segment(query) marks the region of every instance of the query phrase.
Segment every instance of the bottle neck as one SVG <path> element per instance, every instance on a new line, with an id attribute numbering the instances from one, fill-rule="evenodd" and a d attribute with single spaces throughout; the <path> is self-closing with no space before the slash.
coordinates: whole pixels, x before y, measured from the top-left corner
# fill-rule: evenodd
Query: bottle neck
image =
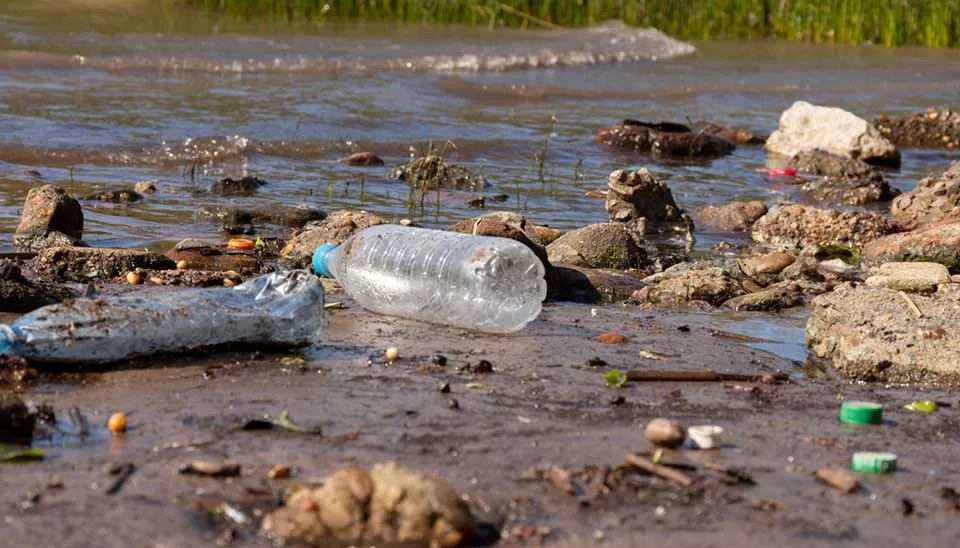
<path id="1" fill-rule="evenodd" d="M 322 276 L 329 278 L 334 278 L 334 267 L 336 262 L 338 246 L 331 244 L 325 244 L 318 247 L 314 253 L 312 261 L 313 265 L 313 269 L 316 274 Z"/>
<path id="2" fill-rule="evenodd" d="M 0 354 L 9 354 L 13 349 L 14 344 L 17 340 L 16 334 L 12 328 L 5 324 L 0 324 Z"/>

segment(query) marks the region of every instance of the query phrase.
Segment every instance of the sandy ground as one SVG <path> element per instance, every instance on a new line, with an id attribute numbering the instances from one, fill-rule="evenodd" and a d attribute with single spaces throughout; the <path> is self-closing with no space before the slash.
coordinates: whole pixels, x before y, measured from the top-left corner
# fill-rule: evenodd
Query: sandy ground
<path id="1" fill-rule="evenodd" d="M 960 467 L 955 458 L 960 431 L 956 393 L 913 387 L 841 386 L 830 375 L 804 376 L 792 362 L 710 333 L 708 326 L 688 322 L 690 316 L 605 307 L 594 317 L 585 305 L 553 305 L 524 331 L 510 336 L 490 336 L 370 314 L 354 306 L 332 312 L 326 344 L 307 351 L 302 364 L 294 353 L 229 352 L 152 360 L 121 369 L 73 374 L 45 374 L 22 394 L 28 400 L 53 403 L 63 422 L 69 406 L 79 406 L 94 427 L 84 442 L 60 437 L 47 442 L 43 462 L 0 465 L 0 513 L 5 546 L 175 547 L 225 545 L 271 545 L 255 532 L 261 513 L 270 509 L 290 482 L 310 484 L 346 464 L 392 460 L 442 475 L 461 491 L 477 517 L 502 533 L 497 546 L 802 546 L 832 545 L 953 546 L 960 542 L 957 502 L 941 495 L 944 488 L 960 488 Z M 628 452 L 649 450 L 641 427 L 658 415 L 693 424 L 719 424 L 729 431 L 727 442 L 721 449 L 668 451 L 664 459 L 695 464 L 694 484 L 683 488 L 660 478 L 633 475 L 584 503 L 531 473 L 534 468 L 557 465 L 573 472 L 587 466 L 619 466 Z M 606 386 L 603 373 L 612 368 L 631 369 L 713 370 L 738 373 L 791 372 L 792 381 L 780 384 L 694 383 L 631 383 L 620 389 Z M 846 496 L 815 480 L 812 473 L 824 464 L 846 465 L 856 450 L 894 451 L 900 458 L 900 470 L 890 475 L 863 475 L 861 491 Z M 881 426 L 853 427 L 837 421 L 840 397 L 884 402 L 886 423 Z M 300 425 L 322 428 L 322 435 L 240 429 L 248 419 L 275 415 L 285 408 Z M 181 464 L 194 460 L 232 460 L 243 467 L 240 478 L 220 479 L 179 474 Z M 728 484 L 702 466 L 705 462 L 746 470 L 755 484 Z M 109 414 L 126 411 L 131 427 L 125 437 L 112 438 L 104 427 Z M 932 414 L 910 413 L 902 405 L 923 397 L 953 405 Z M 602 344 L 591 338 L 606 331 L 617 331 L 630 339 L 623 345 Z M 277 463 L 293 467 L 293 479 L 267 479 L 267 471 Z M 240 525 L 216 510 L 226 502 L 251 520 Z M 459 370 L 487 359 L 495 370 L 487 375 Z M 401 348 L 401 360 L 386 365 L 381 356 L 388 345 Z M 116 485 L 119 469 L 129 462 L 136 468 L 122 485 Z M 438 352 L 448 358 L 445 367 L 431 363 Z M 664 359 L 641 358 L 640 351 L 659 353 Z M 594 357 L 609 365 L 586 365 Z"/>

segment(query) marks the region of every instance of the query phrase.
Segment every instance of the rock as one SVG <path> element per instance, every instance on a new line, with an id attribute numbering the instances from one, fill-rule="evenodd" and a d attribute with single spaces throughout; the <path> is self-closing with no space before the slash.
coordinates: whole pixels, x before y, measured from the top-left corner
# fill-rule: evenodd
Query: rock
<path id="1" fill-rule="evenodd" d="M 203 207 L 199 208 L 196 213 L 197 217 L 217 220 L 227 226 L 236 226 L 250 224 L 274 224 L 287 227 L 300 228 L 310 222 L 323 220 L 326 216 L 326 212 L 304 205 L 297 206 L 271 206 L 251 210 L 232 207 L 215 207 L 211 208 Z"/>
<path id="2" fill-rule="evenodd" d="M 790 253 L 782 252 L 775 252 L 749 258 L 740 262 L 740 266 L 745 274 L 751 277 L 755 277 L 761 274 L 778 274 L 784 269 L 792 264 L 796 261 L 796 257 Z"/>
<path id="3" fill-rule="evenodd" d="M 548 258 L 551 264 L 597 268 L 625 269 L 634 268 L 643 268 L 648 262 L 645 250 L 637 235 L 621 223 L 608 222 L 589 225 L 566 233 L 547 247 Z"/>
<path id="4" fill-rule="evenodd" d="M 233 179 L 228 177 L 217 181 L 211 185 L 210 190 L 211 194 L 226 195 L 250 195 L 255 193 L 262 186 L 267 185 L 267 182 L 257 177 L 251 176 L 245 176 L 239 179 Z"/>
<path id="5" fill-rule="evenodd" d="M 363 211 L 349 210 L 337 210 L 318 223 L 309 225 L 293 236 L 280 253 L 281 263 L 288 268 L 309 268 L 312 262 L 313 253 L 320 245 L 329 243 L 337 245 L 341 243 L 354 233 L 368 227 L 387 223 L 387 221 L 378 216 Z"/>
<path id="6" fill-rule="evenodd" d="M 842 259 L 837 258 L 818 262 L 816 265 L 816 271 L 824 280 L 839 281 L 852 281 L 858 279 L 860 275 L 860 270 Z"/>
<path id="7" fill-rule="evenodd" d="M 886 263 L 880 266 L 879 273 L 864 280 L 867 285 L 880 286 L 902 291 L 913 292 L 932 292 L 937 290 L 938 285 L 951 282 L 950 273 L 944 265 L 938 263 L 924 262 L 898 262 L 894 263 Z"/>
<path id="8" fill-rule="evenodd" d="M 563 234 L 560 230 L 544 226 L 535 225 L 534 228 L 541 241 L 544 245 L 548 245 L 557 239 Z"/>
<path id="9" fill-rule="evenodd" d="M 805 303 L 803 295 L 798 285 L 794 284 L 791 286 L 770 287 L 761 291 L 735 297 L 723 302 L 723 307 L 738 311 L 770 311 L 799 306 Z"/>
<path id="10" fill-rule="evenodd" d="M 804 101 L 797 101 L 781 115 L 778 129 L 774 131 L 766 141 L 765 148 L 768 152 L 790 157 L 804 151 L 817 149 L 861 160 L 870 164 L 879 165 L 900 166 L 900 152 L 881 135 L 879 131 L 865 120 L 840 108 L 817 106 Z"/>
<path id="11" fill-rule="evenodd" d="M 839 244 L 849 246 L 859 246 L 895 231 L 896 227 L 883 216 L 875 213 L 830 210 L 800 205 L 781 205 L 771 210 L 754 224 L 751 233 L 753 241 L 764 244 L 791 247 L 821 246 L 827 244 Z"/>
<path id="12" fill-rule="evenodd" d="M 960 269 L 960 220 L 952 219 L 944 219 L 913 231 L 888 235 L 869 242 L 862 247 L 861 254 L 863 261 L 869 264 L 879 264 L 885 262 L 911 262 L 916 261 L 937 262 L 952 270 Z"/>
<path id="13" fill-rule="evenodd" d="M 133 188 L 134 192 L 142 194 L 152 194 L 157 191 L 157 187 L 154 181 L 146 180 L 135 183 Z"/>
<path id="14" fill-rule="evenodd" d="M 244 278 L 236 270 L 151 270 L 137 269 L 133 271 L 143 279 L 144 283 L 161 286 L 204 287 L 217 287 L 226 286 L 231 287 L 243 282 Z M 118 283 L 122 283 L 127 280 L 125 276 L 121 276 L 112 280 Z M 259 272 L 259 269 L 252 269 Z"/>
<path id="15" fill-rule="evenodd" d="M 40 307 L 59 302 L 74 295 L 70 290 L 49 284 L 37 283 L 32 282 L 24 277 L 20 268 L 10 261 L 6 260 L 0 260 L 0 312 L 8 312 L 25 313 Z"/>
<path id="16" fill-rule="evenodd" d="M 960 331 L 960 303 L 954 295 L 945 295 L 938 291 L 929 295 L 911 294 L 908 299 L 924 314 L 919 319 L 901 292 L 887 288 L 862 285 L 841 284 L 834 291 L 816 297 L 811 304 L 811 316 L 807 324 L 806 339 L 812 355 L 831 360 L 840 375 L 849 380 L 886 383 L 917 382 L 930 380 L 955 382 L 960 379 L 960 338 L 954 335 Z"/>
<path id="17" fill-rule="evenodd" d="M 0 443 L 22 444 L 29 443 L 32 439 L 37 420 L 37 414 L 31 411 L 25 403 L 15 394 L 8 392 L 0 392 Z"/>
<path id="18" fill-rule="evenodd" d="M 913 190 L 898 197 L 891 203 L 891 214 L 896 222 L 905 230 L 911 230 L 948 217 L 960 217 L 960 162 L 955 162 L 945 172 L 938 176 L 927 177 L 918 182 Z"/>
<path id="19" fill-rule="evenodd" d="M 890 200 L 899 195 L 900 191 L 889 186 L 879 171 L 872 166 L 860 160 L 820 150 L 808 150 L 797 153 L 786 165 L 800 172 L 823 176 L 822 178 L 802 184 L 800 190 L 807 200 L 817 203 L 837 205 L 861 205 Z"/>
<path id="20" fill-rule="evenodd" d="M 453 232 L 486 236 L 510 238 L 524 244 L 532 250 L 544 264 L 545 268 L 550 269 L 550 263 L 546 249 L 542 243 L 534 224 L 521 215 L 513 212 L 493 212 L 481 216 L 461 221 L 448 228 Z"/>
<path id="21" fill-rule="evenodd" d="M 139 268 L 146 270 L 176 270 L 176 262 L 161 254 L 137 250 L 105 248 L 60 247 L 47 249 L 39 253 L 35 260 L 36 272 L 58 281 L 73 281 L 85 283 L 94 280 L 108 280 Z"/>
<path id="22" fill-rule="evenodd" d="M 901 149 L 913 148 L 942 149 L 954 149 L 960 146 L 960 113 L 947 109 L 939 109 L 931 108 L 921 113 L 914 113 L 906 116 L 894 117 L 881 116 L 874 120 L 873 124 L 885 138 Z"/>
<path id="23" fill-rule="evenodd" d="M 390 463 L 374 465 L 369 473 L 354 466 L 336 472 L 318 489 L 302 488 L 289 497 L 284 506 L 266 515 L 261 526 L 263 532 L 276 541 L 319 546 L 360 543 L 367 544 L 413 543 L 440 548 L 451 548 L 467 543 L 475 535 L 476 527 L 469 508 L 456 491 L 444 480 Z"/>
<path id="24" fill-rule="evenodd" d="M 662 272 L 643 279 L 644 282 L 652 285 L 640 292 L 636 297 L 647 303 L 678 304 L 701 301 L 718 306 L 732 298 L 744 294 L 741 284 L 725 269 L 717 267 L 703 267 L 694 263 L 683 263 L 669 268 Z"/>
<path id="25" fill-rule="evenodd" d="M 143 196 L 132 190 L 121 190 L 119 191 L 109 191 L 87 195 L 84 199 L 114 203 L 131 203 L 143 200 Z"/>
<path id="26" fill-rule="evenodd" d="M 358 152 L 348 155 L 347 157 L 341 158 L 337 161 L 353 166 L 380 166 L 384 165 L 384 161 L 376 155 L 370 152 Z"/>
<path id="27" fill-rule="evenodd" d="M 180 242 L 172 249 L 164 254 L 178 265 L 185 263 L 186 268 L 191 270 L 223 272 L 228 271 L 240 271 L 261 272 L 263 268 L 263 262 L 258 254 L 251 252 L 228 251 L 221 247 L 194 239 L 188 239 Z"/>
<path id="28" fill-rule="evenodd" d="M 619 125 L 600 130 L 595 137 L 596 142 L 604 145 L 669 156 L 684 157 L 717 157 L 730 154 L 737 146 L 731 141 L 704 131 L 693 132 L 689 126 L 672 123 L 650 123 L 627 119 Z"/>
<path id="29" fill-rule="evenodd" d="M 13 237 L 15 249 L 20 252 L 37 252 L 48 247 L 75 245 L 79 246 L 86 245 L 81 241 L 84 218 L 79 202 L 67 194 L 62 188 L 52 185 L 46 185 L 30 189 L 24 204 L 21 221 Z"/>
<path id="30" fill-rule="evenodd" d="M 608 269 L 598 269 L 579 267 L 565 267 L 555 266 L 551 296 L 551 300 L 594 304 L 601 303 L 607 304 L 616 303 L 623 303 L 629 301 L 637 291 L 645 287 L 644 283 L 639 279 L 631 274 L 616 270 Z"/>
<path id="31" fill-rule="evenodd" d="M 762 138 L 747 130 L 725 126 L 704 121 L 698 121 L 693 123 L 690 130 L 695 133 L 703 132 L 715 136 L 720 137 L 739 145 L 763 145 L 766 139 Z"/>
<path id="32" fill-rule="evenodd" d="M 633 224 L 631 228 L 639 234 L 661 232 L 668 230 L 680 231 L 687 229 L 689 220 L 685 213 L 677 204 L 669 188 L 665 182 L 655 179 L 645 167 L 632 172 L 625 170 L 617 170 L 608 175 L 608 188 L 605 207 L 612 221 Z"/>
<path id="33" fill-rule="evenodd" d="M 644 429 L 644 437 L 654 445 L 666 448 L 674 449 L 680 447 L 686 439 L 686 430 L 680 422 L 664 418 L 656 418 L 647 423 Z"/>
<path id="34" fill-rule="evenodd" d="M 694 214 L 697 224 L 704 228 L 727 232 L 741 232 L 748 231 L 755 221 L 767 213 L 768 209 L 761 201 L 741 201 L 717 206 L 709 205 L 697 209 Z"/>
<path id="35" fill-rule="evenodd" d="M 487 181 L 483 176 L 474 174 L 465 168 L 445 162 L 440 156 L 429 155 L 414 160 L 393 170 L 391 178 L 405 182 L 418 189 L 424 190 L 433 189 L 469 190 L 476 191 L 483 190 L 487 185 Z"/>

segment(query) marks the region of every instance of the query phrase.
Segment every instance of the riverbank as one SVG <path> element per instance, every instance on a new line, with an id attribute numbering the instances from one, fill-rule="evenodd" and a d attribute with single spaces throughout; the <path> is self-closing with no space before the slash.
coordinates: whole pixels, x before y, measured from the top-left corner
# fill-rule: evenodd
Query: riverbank
<path id="1" fill-rule="evenodd" d="M 956 0 L 935 0 L 911 3 L 894 0 L 852 3 L 846 0 L 714 0 L 706 2 L 661 0 L 602 0 L 539 2 L 524 0 L 491 1 L 487 0 L 389 0 L 374 3 L 357 0 L 330 2 L 322 0 L 243 0 L 226 3 L 222 0 L 166 0 L 169 5 L 194 7 L 235 17 L 274 17 L 314 21 L 336 18 L 353 18 L 445 24 L 455 23 L 494 26 L 548 27 L 593 25 L 616 18 L 631 26 L 654 27 L 680 39 L 769 38 L 830 43 L 870 43 L 887 46 L 917 45 L 931 47 L 953 47 L 960 44 L 960 30 L 954 22 L 960 5 Z"/>

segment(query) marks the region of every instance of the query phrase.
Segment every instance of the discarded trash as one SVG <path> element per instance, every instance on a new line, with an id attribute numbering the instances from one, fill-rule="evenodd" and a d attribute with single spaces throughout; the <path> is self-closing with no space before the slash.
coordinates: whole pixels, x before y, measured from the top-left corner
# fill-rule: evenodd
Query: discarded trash
<path id="1" fill-rule="evenodd" d="M 703 450 L 712 449 L 720 445 L 720 439 L 724 432 L 722 427 L 714 425 L 698 425 L 687 428 L 687 435 L 695 447 Z"/>
<path id="2" fill-rule="evenodd" d="M 795 168 L 776 168 L 767 170 L 770 177 L 791 177 L 796 176 L 797 172 Z"/>
<path id="3" fill-rule="evenodd" d="M 313 255 L 313 267 L 318 275 L 336 278 L 353 298 L 365 308 L 381 314 L 406 317 L 494 333 L 513 332 L 522 328 L 539 315 L 546 294 L 545 269 L 539 258 L 525 245 L 507 238 L 480 236 L 387 224 L 371 226 L 355 234 L 338 246 L 327 244 L 319 247 Z"/>
<path id="4" fill-rule="evenodd" d="M 882 405 L 877 403 L 856 401 L 848 401 L 841 404 L 840 417 L 840 421 L 849 424 L 868 424 L 875 425 L 882 424 Z"/>
<path id="5" fill-rule="evenodd" d="M 919 400 L 910 403 L 904 406 L 907 410 L 918 412 L 929 413 L 938 411 L 938 406 L 937 402 L 930 400 Z"/>
<path id="6" fill-rule="evenodd" d="M 42 449 L 36 448 L 27 448 L 4 444 L 0 444 L 0 462 L 18 462 L 42 460 L 44 455 Z"/>
<path id="7" fill-rule="evenodd" d="M 653 444 L 659 447 L 663 447 L 672 449 L 681 446 L 684 442 L 686 438 L 686 432 L 683 426 L 678 422 L 664 418 L 655 418 L 648 423 L 644 430 L 645 437 Z"/>
<path id="8" fill-rule="evenodd" d="M 855 491 L 859 488 L 859 481 L 856 475 L 848 469 L 837 467 L 839 466 L 828 465 L 817 470 L 815 474 L 816 478 L 821 481 L 845 494 L 851 493 Z"/>
<path id="9" fill-rule="evenodd" d="M 322 327 L 324 294 L 321 282 L 307 270 L 290 270 L 263 275 L 231 288 L 194 288 L 150 296 L 126 295 L 103 298 L 80 298 L 36 309 L 9 325 L 0 324 L 0 353 L 17 355 L 33 362 L 104 363 L 167 352 L 181 352 L 200 347 L 236 342 L 289 346 L 298 346 L 314 341 Z"/>
<path id="10" fill-rule="evenodd" d="M 897 469 L 897 457 L 894 453 L 880 452 L 858 452 L 853 454 L 851 464 L 853 470 L 863 472 L 881 473 L 892 472 Z"/>
<path id="11" fill-rule="evenodd" d="M 227 243 L 226 247 L 229 249 L 240 250 L 247 250 L 254 249 L 256 245 L 256 242 L 252 240 L 241 238 L 231 238 Z"/>
<path id="12" fill-rule="evenodd" d="M 107 425 L 109 431 L 115 435 L 125 433 L 127 429 L 127 416 L 123 413 L 114 413 L 109 419 Z"/>
<path id="13" fill-rule="evenodd" d="M 180 467 L 179 472 L 182 474 L 197 475 L 215 477 L 234 477 L 240 475 L 240 465 L 227 462 L 219 463 L 203 461 L 192 461 Z"/>

